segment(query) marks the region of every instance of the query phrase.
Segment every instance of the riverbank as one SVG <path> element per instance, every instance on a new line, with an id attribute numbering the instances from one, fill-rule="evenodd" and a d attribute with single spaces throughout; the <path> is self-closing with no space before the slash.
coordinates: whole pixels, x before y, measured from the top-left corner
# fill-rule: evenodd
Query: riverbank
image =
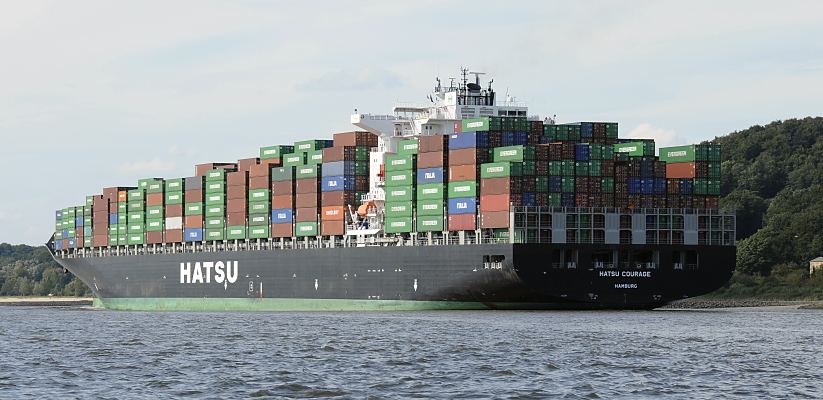
<path id="1" fill-rule="evenodd" d="M 739 298 L 735 299 L 725 298 L 707 298 L 698 297 L 675 301 L 658 309 L 709 309 L 732 308 L 771 307 L 782 307 L 800 309 L 823 309 L 823 301 L 783 300 L 771 300 L 752 298 Z"/>
<path id="2" fill-rule="evenodd" d="M 17 297 L 0 297 L 0 306 L 45 306 L 49 307 L 62 306 L 88 306 L 92 305 L 93 298 L 89 297 L 85 297 L 39 296 L 21 296 Z"/>

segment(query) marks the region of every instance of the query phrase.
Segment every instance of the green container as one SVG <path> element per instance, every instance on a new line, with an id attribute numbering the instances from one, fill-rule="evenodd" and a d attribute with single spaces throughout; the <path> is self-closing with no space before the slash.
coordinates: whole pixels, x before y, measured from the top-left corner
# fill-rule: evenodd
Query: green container
<path id="1" fill-rule="evenodd" d="M 585 161 L 576 161 L 575 164 L 575 175 L 578 176 L 588 176 L 589 174 L 589 162 Z"/>
<path id="2" fill-rule="evenodd" d="M 250 201 L 248 208 L 250 214 L 259 213 L 266 213 L 270 212 L 270 205 L 269 201 L 265 200 L 263 201 Z"/>
<path id="3" fill-rule="evenodd" d="M 569 193 L 573 193 L 575 189 L 575 178 L 572 176 L 564 176 L 562 179 L 561 183 L 562 187 L 562 192 Z"/>
<path id="4" fill-rule="evenodd" d="M 129 233 L 126 238 L 126 241 L 127 245 L 140 245 L 144 244 L 145 239 L 144 234 L 143 232 L 137 232 L 133 233 Z"/>
<path id="5" fill-rule="evenodd" d="M 498 147 L 493 150 L 493 158 L 494 162 L 522 162 L 526 160 L 534 160 L 536 155 L 536 150 L 534 146 L 529 146 L 518 145 L 514 146 Z"/>
<path id="6" fill-rule="evenodd" d="M 522 175 L 524 176 L 528 176 L 530 177 L 535 175 L 536 173 L 536 161 L 532 160 L 527 160 L 521 163 L 511 163 L 514 165 L 521 165 L 522 167 Z"/>
<path id="7" fill-rule="evenodd" d="M 552 176 L 558 176 L 562 175 L 562 162 L 560 161 L 549 161 L 549 174 Z"/>
<path id="8" fill-rule="evenodd" d="M 708 155 L 707 160 L 709 161 L 716 162 L 720 162 L 721 160 L 721 146 L 719 145 L 713 144 L 709 144 L 708 147 Z"/>
<path id="9" fill-rule="evenodd" d="M 203 203 L 186 203 L 185 206 L 184 211 L 184 215 L 188 216 L 189 215 L 201 215 L 205 212 L 204 211 Z"/>
<path id="10" fill-rule="evenodd" d="M 477 197 L 478 187 L 477 183 L 474 181 L 459 181 L 457 182 L 449 182 L 448 187 L 448 198 L 476 197 Z"/>
<path id="11" fill-rule="evenodd" d="M 283 154 L 294 153 L 294 146 L 274 145 L 270 146 L 261 147 L 259 153 L 259 158 L 264 159 L 268 159 L 281 158 Z"/>
<path id="12" fill-rule="evenodd" d="M 317 150 L 321 150 L 326 147 L 326 140 L 305 140 L 303 141 L 298 141 L 294 143 L 294 149 L 295 153 L 300 152 L 307 152 Z"/>
<path id="13" fill-rule="evenodd" d="M 402 233 L 411 232 L 413 229 L 413 221 L 411 217 L 406 217 L 390 218 L 386 217 L 384 221 L 384 231 L 387 233 Z"/>
<path id="14" fill-rule="evenodd" d="M 522 175 L 522 164 L 505 162 L 496 162 L 494 163 L 487 163 L 481 164 L 480 173 L 481 178 L 493 178 L 514 176 L 518 176 Z"/>
<path id="15" fill-rule="evenodd" d="M 403 171 L 386 171 L 385 176 L 385 182 L 387 187 L 410 186 L 414 184 L 414 180 L 415 176 L 414 172 L 409 170 L 405 170 Z"/>
<path id="16" fill-rule="evenodd" d="M 441 232 L 445 230 L 444 225 L 444 218 L 442 214 L 440 215 L 430 215 L 420 216 L 416 219 L 418 232 Z"/>
<path id="17" fill-rule="evenodd" d="M 137 211 L 141 211 L 145 209 L 145 203 L 141 202 L 131 202 L 127 204 L 127 208 L 128 212 Z"/>
<path id="18" fill-rule="evenodd" d="M 384 211 L 386 218 L 413 217 L 414 203 L 411 201 L 404 201 L 402 202 L 386 202 L 385 205 Z"/>
<path id="19" fill-rule="evenodd" d="M 461 122 L 461 132 L 487 131 L 494 129 L 490 129 L 490 119 L 487 117 L 480 118 L 473 118 L 463 119 Z"/>
<path id="20" fill-rule="evenodd" d="M 602 160 L 592 160 L 590 161 L 589 162 L 589 176 L 598 177 L 601 175 Z"/>
<path id="21" fill-rule="evenodd" d="M 146 189 L 146 193 L 163 193 L 165 186 L 165 185 L 164 181 L 160 180 L 158 181 L 150 182 Z"/>
<path id="22" fill-rule="evenodd" d="M 93 206 L 94 196 L 86 196 L 85 201 L 85 205 L 88 206 Z"/>
<path id="23" fill-rule="evenodd" d="M 290 167 L 277 167 L 271 169 L 271 181 L 274 182 L 285 181 L 289 181 L 294 179 L 294 169 L 296 168 Z"/>
<path id="24" fill-rule="evenodd" d="M 118 244 L 118 238 L 115 234 L 115 236 L 111 236 L 111 234 L 108 239 L 108 245 L 111 246 L 117 246 Z"/>
<path id="25" fill-rule="evenodd" d="M 76 236 L 76 230 L 74 229 L 68 229 L 67 232 L 68 238 L 75 238 Z"/>
<path id="26" fill-rule="evenodd" d="M 249 202 L 265 201 L 270 198 L 270 189 L 251 189 L 248 194 L 248 198 Z"/>
<path id="27" fill-rule="evenodd" d="M 419 142 L 417 138 L 412 138 L 410 139 L 406 139 L 399 141 L 397 149 L 397 155 L 414 155 L 418 154 L 419 146 Z"/>
<path id="28" fill-rule="evenodd" d="M 562 197 L 561 193 L 550 193 L 548 198 L 550 207 L 560 207 L 562 203 Z"/>
<path id="29" fill-rule="evenodd" d="M 707 181 L 707 194 L 710 195 L 720 195 L 720 180 L 717 180 L 711 179 Z"/>
<path id="30" fill-rule="evenodd" d="M 165 188 L 166 192 L 180 192 L 184 191 L 184 178 L 173 178 L 165 180 Z"/>
<path id="31" fill-rule="evenodd" d="M 386 163 L 385 168 L 386 172 L 403 171 L 409 171 L 415 169 L 416 160 L 416 156 L 411 154 L 403 155 L 397 154 L 395 155 L 388 155 L 386 159 Z"/>
<path id="32" fill-rule="evenodd" d="M 223 228 L 217 228 L 213 229 L 204 229 L 204 236 L 206 241 L 210 241 L 223 240 L 225 239 L 225 232 Z"/>
<path id="33" fill-rule="evenodd" d="M 547 193 L 549 190 L 549 177 L 547 176 L 536 176 L 535 179 L 535 187 L 536 192 L 541 193 Z"/>
<path id="34" fill-rule="evenodd" d="M 83 207 L 83 214 L 86 215 L 91 215 L 92 213 L 92 207 L 90 206 L 87 206 Z"/>
<path id="35" fill-rule="evenodd" d="M 81 229 L 78 228 L 78 230 L 82 230 L 84 238 L 86 236 L 93 236 L 92 227 L 84 227 Z"/>
<path id="36" fill-rule="evenodd" d="M 145 229 L 147 231 L 162 231 L 164 227 L 164 220 L 162 219 L 147 219 Z"/>
<path id="37" fill-rule="evenodd" d="M 204 223 L 204 227 L 207 229 L 215 229 L 219 228 L 221 229 L 225 227 L 225 221 L 223 217 L 207 217 Z"/>
<path id="38" fill-rule="evenodd" d="M 306 153 L 306 164 L 310 165 L 313 164 L 322 164 L 323 160 L 323 150 L 313 150 L 315 151 L 310 151 Z"/>
<path id="39" fill-rule="evenodd" d="M 664 161 L 670 163 L 692 162 L 696 161 L 696 145 L 686 145 L 684 146 L 664 147 L 660 148 L 659 155 L 660 161 Z"/>
<path id="40" fill-rule="evenodd" d="M 627 153 L 630 157 L 647 156 L 655 156 L 655 151 L 654 142 L 650 141 L 637 141 L 635 142 L 621 143 L 613 145 L 614 153 Z"/>
<path id="41" fill-rule="evenodd" d="M 319 233 L 319 227 L 317 222 L 297 222 L 295 225 L 295 235 L 298 237 L 317 236 Z"/>
<path id="42" fill-rule="evenodd" d="M 166 191 L 165 196 L 165 205 L 175 205 L 184 203 L 184 193 L 181 191 Z"/>
<path id="43" fill-rule="evenodd" d="M 224 193 L 226 189 L 226 182 L 222 181 L 213 181 L 209 182 L 206 182 L 205 187 L 205 194 L 214 193 Z"/>
<path id="44" fill-rule="evenodd" d="M 208 171 L 206 174 L 206 182 L 210 182 L 219 181 L 225 182 L 226 178 L 226 170 L 224 169 L 215 169 Z"/>
<path id="45" fill-rule="evenodd" d="M 386 202 L 414 201 L 414 191 L 412 186 L 404 186 L 402 187 L 387 187 L 385 190 L 385 196 Z"/>
<path id="46" fill-rule="evenodd" d="M 118 224 L 127 224 L 128 222 L 128 214 L 126 213 L 121 213 L 119 214 L 118 215 Z"/>
<path id="47" fill-rule="evenodd" d="M 708 177 L 711 179 L 720 179 L 721 175 L 721 164 L 718 162 L 711 162 L 707 164 L 708 170 Z"/>
<path id="48" fill-rule="evenodd" d="M 446 198 L 445 195 L 445 186 L 441 183 L 431 183 L 417 186 L 416 196 L 418 201 L 427 200 L 438 200 L 442 201 Z"/>
<path id="49" fill-rule="evenodd" d="M 55 240 L 59 240 L 63 239 L 62 234 L 62 230 L 57 230 L 55 233 L 55 237 L 54 235 Z"/>
<path id="50" fill-rule="evenodd" d="M 292 153 L 284 155 L 282 159 L 282 163 L 284 167 L 292 167 L 301 166 L 306 164 L 306 153 Z"/>
<path id="51" fill-rule="evenodd" d="M 141 189 L 133 189 L 128 191 L 127 198 L 129 203 L 134 202 L 141 202 L 145 201 L 145 191 Z M 71 216 L 73 217 L 75 213 L 72 209 Z"/>
<path id="52" fill-rule="evenodd" d="M 574 176 L 575 174 L 575 161 L 568 160 L 565 160 L 561 161 L 561 171 L 563 176 Z"/>
<path id="53" fill-rule="evenodd" d="M 213 193 L 211 194 L 207 194 L 205 200 L 205 204 L 208 205 L 224 205 L 226 202 L 226 195 L 223 193 Z"/>
<path id="54" fill-rule="evenodd" d="M 708 190 L 707 179 L 703 178 L 695 178 L 693 181 L 693 190 L 694 194 L 701 195 L 706 195 Z"/>
<path id="55" fill-rule="evenodd" d="M 128 212 L 127 203 L 118 203 L 117 207 L 118 213 L 124 213 Z"/>
<path id="56" fill-rule="evenodd" d="M 118 233 L 118 225 L 110 225 L 108 231 L 108 235 L 111 236 L 116 236 Z"/>
<path id="57" fill-rule="evenodd" d="M 140 189 L 148 189 L 148 188 L 152 183 L 157 182 L 161 182 L 164 180 L 161 178 L 144 178 L 138 180 L 137 188 Z"/>
<path id="58" fill-rule="evenodd" d="M 88 215 L 83 217 L 84 224 L 85 226 L 89 226 L 93 225 L 93 220 L 92 216 Z"/>
<path id="59" fill-rule="evenodd" d="M 205 217 L 222 217 L 226 215 L 225 209 L 225 205 L 221 204 L 208 205 L 208 204 L 204 207 Z"/>
<path id="60" fill-rule="evenodd" d="M 237 240 L 246 239 L 247 235 L 246 226 L 230 226 L 226 228 L 226 238 L 229 240 Z"/>
<path id="61" fill-rule="evenodd" d="M 601 180 L 601 190 L 605 193 L 613 193 L 614 191 L 614 178 L 612 177 L 602 177 Z"/>
<path id="62" fill-rule="evenodd" d="M 128 236 L 126 235 L 118 235 L 117 240 L 117 245 L 120 246 L 124 246 L 128 244 Z M 143 244 L 141 243 L 135 243 L 138 244 Z"/>
<path id="63" fill-rule="evenodd" d="M 131 212 L 128 214 L 128 218 L 127 223 L 131 224 L 132 223 L 142 223 L 145 221 L 146 217 L 143 212 Z"/>
<path id="64" fill-rule="evenodd" d="M 417 213 L 418 217 L 423 216 L 443 216 L 445 212 L 445 202 L 442 200 L 418 200 L 417 205 Z"/>
<path id="65" fill-rule="evenodd" d="M 317 165 L 311 165 L 309 166 L 304 166 L 296 167 L 296 171 L 295 175 L 296 179 L 313 178 L 320 176 L 320 167 Z"/>
<path id="66" fill-rule="evenodd" d="M 162 206 L 149 206 L 151 207 L 147 207 L 145 212 L 146 214 L 146 219 L 155 219 L 160 218 L 160 219 L 164 218 L 164 207 Z"/>
<path id="67" fill-rule="evenodd" d="M 270 225 L 265 225 L 263 226 L 255 226 L 249 227 L 248 232 L 248 236 L 252 239 L 258 239 L 267 238 L 271 236 L 270 231 Z"/>
<path id="68" fill-rule="evenodd" d="M 262 226 L 271 224 L 270 218 L 271 218 L 270 214 L 264 214 L 250 214 L 248 217 L 248 226 Z"/>
<path id="69" fill-rule="evenodd" d="M 145 228 L 144 224 L 142 223 L 134 223 L 130 222 L 127 226 L 127 233 L 131 234 L 132 233 L 140 233 L 144 232 Z"/>
<path id="70" fill-rule="evenodd" d="M 127 224 L 118 224 L 117 230 L 118 228 L 117 235 L 119 236 L 123 236 L 127 235 L 128 231 L 128 227 Z"/>

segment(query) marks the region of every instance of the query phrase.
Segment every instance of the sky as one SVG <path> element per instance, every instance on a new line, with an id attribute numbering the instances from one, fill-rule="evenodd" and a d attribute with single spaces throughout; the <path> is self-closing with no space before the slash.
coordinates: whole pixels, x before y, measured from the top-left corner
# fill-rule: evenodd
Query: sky
<path id="1" fill-rule="evenodd" d="M 821 115 L 823 108 L 823 1 L 507 1 L 204 1 L 0 1 L 0 188 L 0 242 L 42 244 L 51 236 L 55 209 L 83 203 L 86 195 L 101 193 L 101 187 L 135 185 L 138 178 L 192 176 L 194 164 L 254 157 L 261 146 L 314 138 L 331 138 L 332 133 L 353 129 L 348 120 L 353 110 L 387 115 L 396 103 L 425 103 L 436 77 L 457 77 L 461 66 L 488 73 L 496 90 L 530 106 L 530 114 L 557 115 L 558 122 L 618 121 L 621 137 L 654 137 L 660 145 L 687 144 L 782 119 Z"/>

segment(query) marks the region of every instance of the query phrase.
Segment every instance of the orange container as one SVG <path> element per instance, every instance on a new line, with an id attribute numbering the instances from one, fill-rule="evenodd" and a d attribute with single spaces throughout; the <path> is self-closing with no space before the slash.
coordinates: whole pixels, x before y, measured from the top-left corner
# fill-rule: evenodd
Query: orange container
<path id="1" fill-rule="evenodd" d="M 449 182 L 466 181 L 476 181 L 477 173 L 476 166 L 473 164 L 470 165 L 466 165 L 450 166 L 448 171 L 449 173 Z"/>
<path id="2" fill-rule="evenodd" d="M 121 203 L 122 202 L 127 202 L 127 191 L 119 191 L 117 197 L 117 202 Z"/>
<path id="3" fill-rule="evenodd" d="M 321 214 L 321 221 L 340 221 L 344 220 L 345 216 L 345 210 L 343 206 L 326 206 L 322 207 Z"/>
<path id="4" fill-rule="evenodd" d="M 692 178 L 696 177 L 696 167 L 694 162 L 684 162 L 682 163 L 666 163 L 666 178 Z"/>
<path id="5" fill-rule="evenodd" d="M 304 208 L 297 208 L 295 214 L 295 222 L 317 222 L 317 216 L 318 212 L 317 208 L 313 207 L 306 207 Z"/>
<path id="6" fill-rule="evenodd" d="M 293 224 L 290 222 L 286 223 L 272 224 L 271 227 L 271 236 L 276 238 L 285 237 L 293 237 Z"/>
<path id="7" fill-rule="evenodd" d="M 494 212 L 503 211 L 508 212 L 510 205 L 510 198 L 509 194 L 498 194 L 494 195 L 480 195 L 480 207 L 481 213 L 486 212 Z"/>
<path id="8" fill-rule="evenodd" d="M 294 206 L 294 197 L 291 195 L 276 195 L 272 197 L 272 202 L 271 209 L 292 209 Z"/>
<path id="9" fill-rule="evenodd" d="M 162 206 L 164 202 L 164 194 L 162 193 L 148 193 L 150 194 L 146 194 L 146 206 Z"/>
<path id="10" fill-rule="evenodd" d="M 481 228 L 508 228 L 510 220 L 510 215 L 508 211 L 483 212 L 481 210 L 480 221 Z M 482 199 L 481 202 L 482 205 Z"/>
<path id="11" fill-rule="evenodd" d="M 321 222 L 320 230 L 322 236 L 339 236 L 345 234 L 345 225 L 344 221 L 330 220 L 325 220 Z"/>

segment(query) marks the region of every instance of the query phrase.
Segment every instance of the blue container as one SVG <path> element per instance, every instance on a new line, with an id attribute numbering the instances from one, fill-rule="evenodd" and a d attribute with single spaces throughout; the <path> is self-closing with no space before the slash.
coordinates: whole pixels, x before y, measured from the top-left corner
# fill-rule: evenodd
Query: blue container
<path id="1" fill-rule="evenodd" d="M 593 123 L 589 122 L 581 122 L 580 125 L 580 131 L 581 137 L 586 137 L 588 138 L 593 136 Z"/>
<path id="2" fill-rule="evenodd" d="M 68 236 L 68 229 L 63 229 L 62 232 L 62 237 L 64 238 L 68 238 L 69 234 Z"/>
<path id="3" fill-rule="evenodd" d="M 574 193 L 563 193 L 561 199 L 561 203 L 562 207 L 573 207 L 575 206 L 575 202 Z"/>
<path id="4" fill-rule="evenodd" d="M 185 228 L 184 231 L 184 242 L 195 242 L 203 240 L 203 228 Z"/>
<path id="5" fill-rule="evenodd" d="M 655 181 L 652 177 L 651 179 L 641 179 L 641 192 L 639 193 L 646 194 L 653 194 L 654 192 L 654 187 Z"/>
<path id="6" fill-rule="evenodd" d="M 654 160 L 645 158 L 641 160 L 641 177 L 645 178 L 649 178 L 654 176 Z"/>
<path id="7" fill-rule="evenodd" d="M 532 206 L 532 207 L 536 206 L 536 193 L 532 192 L 524 192 L 522 195 L 522 205 L 525 206 Z"/>
<path id="8" fill-rule="evenodd" d="M 76 227 L 83 227 L 84 225 L 84 218 L 82 217 L 76 217 L 75 224 Z"/>
<path id="9" fill-rule="evenodd" d="M 60 250 L 62 250 L 62 240 L 55 240 L 54 243 L 55 249 Z"/>
<path id="10" fill-rule="evenodd" d="M 681 178 L 680 181 L 680 194 L 687 195 L 691 195 L 693 190 L 693 182 L 691 179 L 685 178 Z"/>
<path id="11" fill-rule="evenodd" d="M 288 223 L 293 221 L 293 213 L 292 209 L 274 209 L 271 213 L 271 223 L 275 224 L 276 223 Z"/>
<path id="12" fill-rule="evenodd" d="M 114 225 L 118 224 L 118 214 L 116 213 L 111 213 L 109 219 L 109 225 Z"/>
<path id="13" fill-rule="evenodd" d="M 549 191 L 552 192 L 557 193 L 562 192 L 562 177 L 558 176 L 550 176 L 549 179 Z"/>
<path id="14" fill-rule="evenodd" d="M 59 210 L 55 212 L 55 218 L 58 222 L 62 220 L 62 212 L 63 211 Z"/>
<path id="15" fill-rule="evenodd" d="M 448 200 L 448 213 L 451 215 L 475 214 L 477 210 L 477 199 L 474 197 L 468 197 L 466 198 L 452 198 Z"/>
<path id="16" fill-rule="evenodd" d="M 449 141 L 448 148 L 451 150 L 469 148 L 473 148 L 477 147 L 477 132 L 465 132 L 449 135 Z"/>
<path id="17" fill-rule="evenodd" d="M 72 238 L 68 239 L 68 247 L 69 249 L 73 249 L 76 248 L 76 239 Z"/>
<path id="18" fill-rule="evenodd" d="M 627 183 L 628 189 L 628 193 L 631 194 L 640 194 L 642 190 L 642 188 L 641 179 L 636 177 L 629 177 Z"/>
<path id="19" fill-rule="evenodd" d="M 488 131 L 477 131 L 475 132 L 476 136 L 476 147 L 482 148 L 486 148 L 489 147 L 489 135 Z"/>
<path id="20" fill-rule="evenodd" d="M 443 183 L 443 168 L 427 168 L 425 169 L 419 169 L 417 172 L 417 185 L 432 183 Z"/>
<path id="21" fill-rule="evenodd" d="M 575 159 L 578 161 L 589 161 L 589 155 L 590 151 L 589 146 L 588 144 L 582 144 L 578 143 L 575 147 Z"/>
<path id="22" fill-rule="evenodd" d="M 345 161 L 336 161 L 334 162 L 327 162 L 322 164 L 321 173 L 321 177 L 334 176 L 340 176 L 345 175 Z"/>
<path id="23" fill-rule="evenodd" d="M 515 136 L 515 145 L 527 145 L 528 143 L 528 132 L 517 132 Z"/>
<path id="24" fill-rule="evenodd" d="M 666 179 L 664 178 L 655 178 L 654 183 L 654 192 L 657 194 L 666 194 Z"/>
<path id="25" fill-rule="evenodd" d="M 324 192 L 342 191 L 343 190 L 349 191 L 353 191 L 355 187 L 355 178 L 352 176 L 333 176 L 329 177 L 323 177 L 321 184 L 321 191 Z"/>
<path id="26" fill-rule="evenodd" d="M 556 142 L 556 140 L 555 140 L 549 136 L 541 136 L 540 139 L 539 143 L 542 144 L 548 144 Z"/>

